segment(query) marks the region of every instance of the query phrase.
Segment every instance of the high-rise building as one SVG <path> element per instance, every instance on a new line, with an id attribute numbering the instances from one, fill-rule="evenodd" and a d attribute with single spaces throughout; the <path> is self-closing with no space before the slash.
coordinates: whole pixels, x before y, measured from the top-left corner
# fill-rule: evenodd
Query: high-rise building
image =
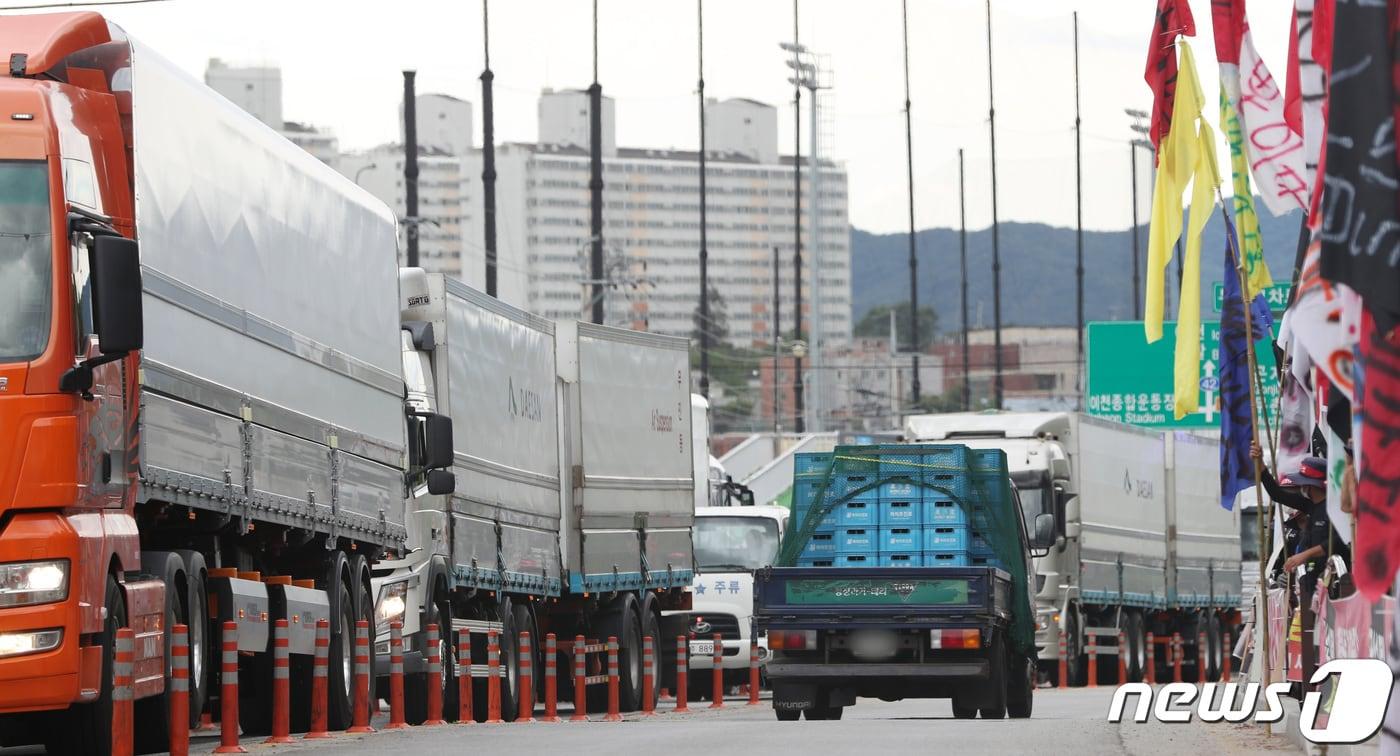
<path id="1" fill-rule="evenodd" d="M 760 102 L 738 99 L 707 103 L 707 219 L 712 318 L 726 322 L 728 342 L 746 347 L 772 344 L 773 264 L 775 248 L 780 262 L 779 285 L 784 335 L 793 336 L 793 159 L 777 153 L 776 109 Z M 496 150 L 500 297 L 550 318 L 587 317 L 590 240 L 588 99 L 586 92 L 545 90 L 540 99 L 539 144 L 503 144 Z M 608 286 L 606 311 L 609 324 L 676 335 L 691 335 L 699 299 L 699 171 L 696 151 L 614 147 L 612 99 L 603 97 L 604 243 Z M 822 303 L 825 340 L 843 341 L 851 338 L 850 255 L 845 168 L 822 160 Z M 803 288 L 804 330 L 811 332 L 812 253 L 804 240 Z M 809 160 L 803 159 L 803 229 L 810 228 Z M 480 212 L 467 219 L 467 239 L 482 239 Z M 479 180 L 479 166 L 467 170 L 471 181 Z"/>
<path id="2" fill-rule="evenodd" d="M 234 67 L 217 58 L 210 58 L 205 73 L 205 83 L 236 105 L 328 165 L 336 168 L 339 155 L 338 140 L 331 131 L 308 124 L 283 120 L 282 79 L 280 68 L 268 66 Z"/>

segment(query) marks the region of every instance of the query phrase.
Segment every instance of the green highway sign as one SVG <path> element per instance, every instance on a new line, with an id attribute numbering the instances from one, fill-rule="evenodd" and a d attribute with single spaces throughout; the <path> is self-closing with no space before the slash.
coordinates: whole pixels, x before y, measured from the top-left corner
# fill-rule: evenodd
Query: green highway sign
<path id="1" fill-rule="evenodd" d="M 1219 339 L 1220 321 L 1203 321 L 1201 332 L 1201 375 L 1198 398 L 1200 411 L 1176 420 L 1174 416 L 1174 376 L 1175 322 L 1164 323 L 1162 340 L 1150 345 L 1146 342 L 1142 321 L 1090 322 L 1086 329 L 1086 393 L 1084 405 L 1088 414 L 1144 427 L 1183 429 L 1219 428 L 1218 370 L 1220 357 Z M 1272 423 L 1279 394 L 1273 351 L 1268 340 L 1256 343 L 1256 353 L 1263 382 L 1262 413 L 1267 412 Z"/>
<path id="2" fill-rule="evenodd" d="M 1276 283 L 1262 291 L 1271 310 L 1276 316 L 1281 314 L 1286 309 L 1291 286 L 1287 283 Z M 1224 293 L 1223 283 L 1217 282 L 1213 284 L 1213 312 L 1221 313 Z"/>

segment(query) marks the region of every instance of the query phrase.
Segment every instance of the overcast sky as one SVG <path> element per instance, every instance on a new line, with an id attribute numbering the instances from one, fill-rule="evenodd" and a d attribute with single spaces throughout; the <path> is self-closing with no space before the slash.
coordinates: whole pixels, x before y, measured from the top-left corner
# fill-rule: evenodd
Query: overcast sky
<path id="1" fill-rule="evenodd" d="M 347 150 L 397 140 L 403 68 L 417 69 L 419 92 L 443 92 L 471 100 L 480 145 L 481 0 L 171 0 L 103 10 L 124 28 L 201 78 L 210 56 L 241 64 L 273 64 L 283 68 L 285 117 L 333 129 Z M 1079 10 L 1085 225 L 1091 229 L 1121 229 L 1131 225 L 1127 107 L 1148 109 L 1151 96 L 1142 76 L 1156 0 L 994 0 L 993 15 L 1000 218 L 1074 226 L 1073 11 Z M 833 110 L 835 155 L 849 170 L 851 223 L 863 229 L 885 233 L 907 229 L 899 0 L 804 0 L 801 5 L 800 42 L 830 56 L 835 86 L 826 102 Z M 979 0 L 909 0 L 917 226 L 957 225 L 957 149 L 966 149 L 968 227 L 991 223 L 985 9 Z M 689 0 L 600 0 L 599 80 L 617 103 L 617 139 L 620 146 L 693 148 L 697 142 L 695 1 Z M 536 135 L 536 98 L 541 87 L 586 87 L 591 79 L 590 3 L 585 0 L 497 0 L 491 5 L 492 65 L 496 75 L 496 134 L 499 141 L 533 141 Z M 787 154 L 792 146 L 791 90 L 779 42 L 793 37 L 792 3 L 772 0 L 706 0 L 706 95 L 754 98 L 780 106 L 780 148 Z M 1257 0 L 1249 10 L 1256 44 L 1276 76 L 1283 79 L 1291 1 Z M 1190 0 L 1197 23 L 1196 50 L 1209 121 L 1218 126 L 1217 84 L 1208 0 Z M 1141 220 L 1147 219 L 1148 158 L 1140 161 Z"/>

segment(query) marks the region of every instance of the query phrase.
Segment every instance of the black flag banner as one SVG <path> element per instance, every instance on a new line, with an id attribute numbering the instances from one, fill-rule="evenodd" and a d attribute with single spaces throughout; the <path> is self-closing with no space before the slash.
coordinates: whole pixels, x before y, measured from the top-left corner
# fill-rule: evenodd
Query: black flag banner
<path id="1" fill-rule="evenodd" d="M 1333 62 L 1329 93 L 1327 146 L 1320 229 L 1322 278 L 1346 284 L 1359 293 L 1383 334 L 1400 322 L 1400 219 L 1398 211 L 1395 116 L 1396 92 L 1392 80 L 1393 52 L 1388 37 L 1387 3 L 1370 0 L 1338 0 L 1335 4 Z"/>

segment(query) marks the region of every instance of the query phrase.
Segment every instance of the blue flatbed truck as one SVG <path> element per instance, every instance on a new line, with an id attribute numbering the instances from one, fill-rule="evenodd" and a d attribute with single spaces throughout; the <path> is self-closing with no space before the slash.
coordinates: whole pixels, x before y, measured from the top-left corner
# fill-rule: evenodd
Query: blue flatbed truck
<path id="1" fill-rule="evenodd" d="M 909 698 L 950 698 L 957 718 L 1022 718 L 1031 716 L 1035 673 L 1032 555 L 1054 544 L 1053 521 L 1049 515 L 1036 515 L 1028 533 L 1016 492 L 999 451 L 974 459 L 964 447 L 883 445 L 866 447 L 838 447 L 817 491 L 793 498 L 798 520 L 775 565 L 757 572 L 755 586 L 755 628 L 767 638 L 771 655 L 766 671 L 779 721 L 836 719 L 861 696 L 891 701 Z M 975 535 L 987 555 L 981 559 L 964 550 L 921 549 L 917 554 L 867 558 L 835 552 L 829 559 L 813 559 L 813 535 L 832 531 L 839 542 L 857 529 L 840 527 L 844 509 L 890 511 L 880 493 L 892 491 L 917 502 L 926 514 L 903 526 L 940 531 L 962 528 Z M 962 515 L 942 514 L 951 501 Z"/>

